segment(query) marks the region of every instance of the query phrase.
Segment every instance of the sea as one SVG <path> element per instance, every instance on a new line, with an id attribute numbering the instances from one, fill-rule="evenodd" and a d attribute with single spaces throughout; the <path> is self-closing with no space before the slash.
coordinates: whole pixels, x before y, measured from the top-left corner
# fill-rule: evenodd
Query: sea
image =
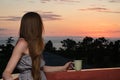
<path id="1" fill-rule="evenodd" d="M 68 39 L 71 39 L 77 42 L 81 41 L 80 42 L 86 37 L 76 36 L 45 36 L 44 39 L 44 43 L 47 43 L 50 39 L 52 42 L 54 47 L 56 47 L 56 49 L 60 49 L 58 48 L 62 47 L 62 45 L 61 41 Z M 5 45 L 7 41 L 7 39 L 10 37 L 0 37 L 0 45 L 4 44 Z M 120 38 L 104 38 L 108 40 L 108 41 L 112 41 L 113 42 L 117 40 L 120 40 Z M 14 41 L 12 44 L 15 45 L 18 39 L 18 37 L 13 37 Z M 97 38 L 92 38 L 95 39 Z"/>

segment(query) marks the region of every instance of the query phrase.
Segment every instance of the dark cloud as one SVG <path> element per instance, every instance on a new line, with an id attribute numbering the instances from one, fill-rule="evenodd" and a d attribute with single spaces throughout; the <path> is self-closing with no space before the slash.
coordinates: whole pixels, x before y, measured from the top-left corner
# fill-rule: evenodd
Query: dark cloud
<path id="1" fill-rule="evenodd" d="M 113 11 L 106 8 L 100 7 L 92 7 L 94 8 L 90 8 L 80 9 L 80 11 L 93 11 L 100 12 L 113 13 L 120 13 L 120 11 Z"/>
<path id="2" fill-rule="evenodd" d="M 111 0 L 108 2 L 115 3 L 120 3 L 120 0 Z"/>
<path id="3" fill-rule="evenodd" d="M 43 20 L 47 21 L 56 20 L 62 20 L 62 16 L 49 11 L 46 12 L 42 11 L 34 11 L 32 12 L 36 12 L 40 14 Z M 32 11 L 24 11 L 25 13 L 30 12 Z"/>
<path id="4" fill-rule="evenodd" d="M 107 11 L 108 9 L 107 8 L 96 7 L 92 8 L 80 9 L 82 11 Z"/>
<path id="5" fill-rule="evenodd" d="M 50 2 L 50 1 L 61 2 L 79 2 L 79 0 L 39 0 L 43 3 Z"/>
<path id="6" fill-rule="evenodd" d="M 21 17 L 13 16 L 0 16 L 0 21 L 18 21 L 22 18 Z"/>
<path id="7" fill-rule="evenodd" d="M 35 3 L 35 1 L 27 1 L 30 3 Z"/>
<path id="8" fill-rule="evenodd" d="M 8 29 L 2 28 L 0 28 L 0 31 L 4 31 Z"/>
<path id="9" fill-rule="evenodd" d="M 43 18 L 43 20 L 45 20 L 45 21 L 50 21 L 50 20 L 63 20 L 61 19 L 61 15 L 54 14 L 53 12 L 39 12 L 41 14 L 41 16 Z M 0 21 L 19 21 L 22 18 L 18 16 L 0 16 Z M 26 12 L 30 12 L 30 11 L 24 11 L 26 13 Z M 37 11 L 38 12 L 38 11 Z"/>
<path id="10" fill-rule="evenodd" d="M 48 21 L 49 20 L 62 20 L 61 17 L 61 15 L 54 14 L 53 12 L 43 12 L 41 15 L 43 19 Z"/>
<path id="11" fill-rule="evenodd" d="M 110 31 L 108 32 L 115 33 L 120 33 L 120 30 L 115 30 L 117 31 Z"/>
<path id="12" fill-rule="evenodd" d="M 120 0 L 105 0 L 112 3 L 120 3 Z M 98 0 L 101 1 L 106 1 L 104 0 Z"/>
<path id="13" fill-rule="evenodd" d="M 69 2 L 80 2 L 80 0 L 60 0 L 58 1 Z M 57 1 L 58 0 L 56 0 L 56 1 Z"/>

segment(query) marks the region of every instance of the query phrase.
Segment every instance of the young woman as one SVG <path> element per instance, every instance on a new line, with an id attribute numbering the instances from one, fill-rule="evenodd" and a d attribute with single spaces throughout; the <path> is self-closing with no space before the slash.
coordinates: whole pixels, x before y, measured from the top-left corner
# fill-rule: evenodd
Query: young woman
<path id="1" fill-rule="evenodd" d="M 19 80 L 47 80 L 45 75 L 44 72 L 62 71 L 66 70 L 71 63 L 71 62 L 66 63 L 64 66 L 58 66 L 54 67 L 50 66 L 45 66 L 45 63 L 42 57 L 42 52 L 44 48 L 43 40 L 42 36 L 43 30 L 43 23 L 41 18 L 39 14 L 34 12 L 29 12 L 25 14 L 22 18 L 20 28 L 19 34 L 19 38 L 16 45 L 14 49 L 11 57 L 8 63 L 6 68 L 3 73 L 3 79 L 6 80 L 13 80 L 12 75 L 12 73 L 16 66 L 17 66 L 20 71 Z"/>

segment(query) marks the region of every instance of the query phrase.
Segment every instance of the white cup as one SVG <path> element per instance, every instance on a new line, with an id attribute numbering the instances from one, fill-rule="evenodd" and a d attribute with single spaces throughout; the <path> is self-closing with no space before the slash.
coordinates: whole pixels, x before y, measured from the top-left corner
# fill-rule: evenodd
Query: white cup
<path id="1" fill-rule="evenodd" d="M 82 69 L 82 60 L 74 60 L 73 63 L 73 70 L 74 68 L 77 72 L 78 71 Z"/>

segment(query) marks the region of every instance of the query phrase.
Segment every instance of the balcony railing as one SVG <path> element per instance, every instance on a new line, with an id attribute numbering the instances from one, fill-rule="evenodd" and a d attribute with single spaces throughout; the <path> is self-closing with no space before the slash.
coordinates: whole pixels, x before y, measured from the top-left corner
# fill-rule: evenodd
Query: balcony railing
<path id="1" fill-rule="evenodd" d="M 120 80 L 120 68 L 119 67 L 117 68 L 106 68 L 92 69 L 83 69 L 80 71 L 71 70 L 59 72 L 47 72 L 46 74 L 47 80 Z M 15 74 L 13 75 L 15 79 L 16 80 L 18 80 L 18 75 L 20 74 Z"/>

